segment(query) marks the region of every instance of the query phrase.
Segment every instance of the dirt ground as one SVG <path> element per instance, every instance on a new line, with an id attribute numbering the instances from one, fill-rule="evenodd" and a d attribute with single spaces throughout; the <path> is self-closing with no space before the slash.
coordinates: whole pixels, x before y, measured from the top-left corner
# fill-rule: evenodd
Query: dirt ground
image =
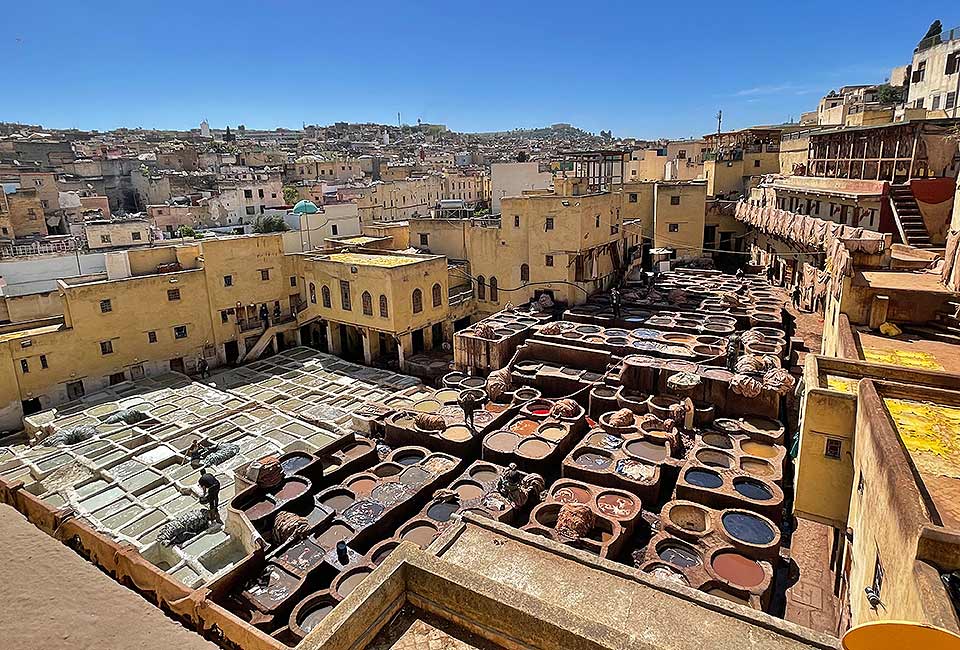
<path id="1" fill-rule="evenodd" d="M 0 648 L 22 650 L 217 650 L 217 646 L 177 623 L 138 594 L 124 587 L 73 551 L 36 528 L 12 507 L 0 503 L 0 603 Z"/>

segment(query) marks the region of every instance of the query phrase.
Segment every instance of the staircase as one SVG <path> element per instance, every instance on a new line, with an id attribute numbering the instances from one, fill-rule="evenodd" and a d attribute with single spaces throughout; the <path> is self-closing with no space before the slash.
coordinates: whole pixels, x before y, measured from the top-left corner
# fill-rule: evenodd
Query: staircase
<path id="1" fill-rule="evenodd" d="M 249 348 L 239 363 L 246 363 L 257 359 L 266 349 L 277 333 L 290 329 L 291 323 L 287 322 L 270 326 L 263 332 L 253 347 Z"/>
<path id="2" fill-rule="evenodd" d="M 902 328 L 907 332 L 921 335 L 925 339 L 960 345 L 960 298 L 945 303 L 942 309 L 940 309 L 936 319 L 920 325 L 906 325 Z"/>
<path id="3" fill-rule="evenodd" d="M 890 186 L 890 200 L 894 217 L 903 243 L 907 244 L 916 248 L 925 249 L 934 248 L 929 236 L 918 205 L 908 184 Z"/>

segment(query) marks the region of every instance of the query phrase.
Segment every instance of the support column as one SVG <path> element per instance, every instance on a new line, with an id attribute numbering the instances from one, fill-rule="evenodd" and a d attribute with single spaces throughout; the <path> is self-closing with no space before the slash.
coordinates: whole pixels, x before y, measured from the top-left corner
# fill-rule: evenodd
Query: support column
<path id="1" fill-rule="evenodd" d="M 398 343 L 398 357 L 400 370 L 403 371 L 406 369 L 406 360 L 413 355 L 412 336 L 410 333 L 400 335 Z"/>
<path id="2" fill-rule="evenodd" d="M 433 349 L 433 330 L 432 326 L 428 325 L 422 328 L 424 344 L 424 351 L 429 351 Z"/>
<path id="3" fill-rule="evenodd" d="M 887 321 L 889 305 L 889 297 L 884 295 L 874 295 L 872 302 L 869 317 L 869 327 L 872 329 L 879 329 L 880 326 Z"/>
<path id="4" fill-rule="evenodd" d="M 328 321 L 325 325 L 327 329 L 327 340 L 330 353 L 339 356 L 342 352 L 342 343 L 340 333 L 340 328 L 338 324 Z"/>
<path id="5" fill-rule="evenodd" d="M 381 351 L 378 333 L 370 329 L 363 329 L 364 336 L 362 337 L 363 347 L 364 361 L 366 365 L 372 365 L 375 360 L 379 359 Z"/>

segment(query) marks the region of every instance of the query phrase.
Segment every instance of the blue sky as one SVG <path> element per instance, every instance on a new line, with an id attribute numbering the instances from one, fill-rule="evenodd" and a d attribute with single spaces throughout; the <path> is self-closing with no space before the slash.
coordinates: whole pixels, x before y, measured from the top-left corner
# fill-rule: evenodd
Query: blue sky
<path id="1" fill-rule="evenodd" d="M 865 6 L 858 2 L 620 2 L 446 1 L 329 3 L 280 0 L 213 2 L 174 0 L 106 3 L 90 0 L 14 2 L 0 4 L 0 53 L 4 83 L 0 90 L 0 120 L 39 123 L 50 127 L 104 129 L 119 127 L 191 128 L 207 117 L 213 127 L 242 124 L 254 129 L 349 121 L 395 122 L 399 110 L 405 122 L 439 122 L 459 131 L 486 131 L 569 122 L 591 131 L 610 128 L 617 136 L 684 137 L 714 131 L 716 110 L 723 109 L 725 129 L 784 121 L 814 107 L 819 97 L 834 86 L 884 81 L 892 67 L 905 63 L 932 20 L 940 19 L 946 29 L 960 24 L 960 3 L 935 0 L 926 3 L 880 0 Z"/>

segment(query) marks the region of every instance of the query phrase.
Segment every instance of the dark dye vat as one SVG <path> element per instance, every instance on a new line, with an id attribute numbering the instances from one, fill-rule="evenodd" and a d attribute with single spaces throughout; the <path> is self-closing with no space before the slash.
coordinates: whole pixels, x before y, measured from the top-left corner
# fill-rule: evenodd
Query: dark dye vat
<path id="1" fill-rule="evenodd" d="M 658 556 L 664 561 L 675 566 L 686 568 L 697 566 L 700 562 L 699 556 L 693 549 L 677 544 L 665 544 L 658 549 Z"/>
<path id="2" fill-rule="evenodd" d="M 383 505 L 373 501 L 363 500 L 356 503 L 343 512 L 342 518 L 358 530 L 372 524 L 377 521 L 385 509 Z"/>
<path id="3" fill-rule="evenodd" d="M 602 455 L 591 453 L 584 453 L 576 456 L 576 463 L 579 465 L 591 468 L 602 469 L 608 467 L 611 463 L 611 459 Z"/>
<path id="4" fill-rule="evenodd" d="M 393 461 L 405 466 L 414 465 L 424 458 L 423 454 L 418 452 L 413 452 L 406 454 L 398 454 L 394 456 Z"/>
<path id="5" fill-rule="evenodd" d="M 285 475 L 292 475 L 310 463 L 312 459 L 308 456 L 303 456 L 297 455 L 290 458 L 285 459 L 281 461 L 281 467 Z"/>
<path id="6" fill-rule="evenodd" d="M 407 486 L 420 484 L 424 483 L 431 478 L 431 475 L 423 469 L 419 467 L 408 467 L 400 476 L 400 482 Z"/>
<path id="7" fill-rule="evenodd" d="M 328 603 L 323 603 L 317 607 L 308 611 L 302 618 L 298 624 L 303 631 L 310 633 L 333 609 L 336 604 Z"/>
<path id="8" fill-rule="evenodd" d="M 724 529 L 734 538 L 740 541 L 757 545 L 765 545 L 771 543 L 775 537 L 775 531 L 766 521 L 751 513 L 735 511 L 722 514 L 721 518 Z"/>
<path id="9" fill-rule="evenodd" d="M 719 488 L 723 482 L 720 476 L 714 472 L 700 469 L 691 469 L 686 472 L 684 476 L 685 481 L 693 485 L 709 489 Z"/>
<path id="10" fill-rule="evenodd" d="M 762 482 L 747 478 L 739 478 L 734 480 L 734 489 L 743 496 L 758 501 L 767 501 L 773 498 L 773 491 Z"/>
<path id="11" fill-rule="evenodd" d="M 427 516 L 435 521 L 442 522 L 448 521 L 453 514 L 459 509 L 459 505 L 455 502 L 439 502 L 430 506 L 427 511 Z"/>
<path id="12" fill-rule="evenodd" d="M 704 443 L 710 446 L 723 449 L 733 449 L 733 441 L 727 436 L 722 434 L 712 433 L 708 433 L 703 435 L 702 439 Z"/>

